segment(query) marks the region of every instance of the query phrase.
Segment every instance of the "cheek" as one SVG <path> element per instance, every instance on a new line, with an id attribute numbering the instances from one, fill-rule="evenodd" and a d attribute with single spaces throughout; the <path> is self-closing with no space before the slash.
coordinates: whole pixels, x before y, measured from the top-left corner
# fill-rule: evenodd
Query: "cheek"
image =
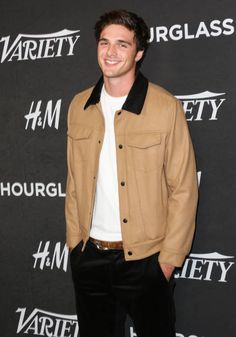
<path id="1" fill-rule="evenodd" d="M 124 61 L 125 59 L 126 63 L 131 63 L 133 59 L 131 55 L 128 53 L 122 53 L 122 57 Z"/>
<path id="2" fill-rule="evenodd" d="M 99 48 L 98 47 L 97 52 L 98 57 L 100 57 L 105 54 L 105 49 Z"/>
<path id="3" fill-rule="evenodd" d="M 103 61 L 103 53 L 100 51 L 97 55 L 97 59 L 99 64 L 101 64 Z"/>

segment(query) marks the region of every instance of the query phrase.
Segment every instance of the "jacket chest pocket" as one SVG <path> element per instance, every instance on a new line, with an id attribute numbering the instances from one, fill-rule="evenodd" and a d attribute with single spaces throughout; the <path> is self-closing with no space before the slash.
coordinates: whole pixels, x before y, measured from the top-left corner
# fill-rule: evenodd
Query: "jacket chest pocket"
<path id="1" fill-rule="evenodd" d="M 91 143 L 92 133 L 92 129 L 82 126 L 75 124 L 71 124 L 69 127 L 68 131 L 68 135 L 72 140 L 72 144 L 74 158 L 84 161 L 87 160 L 90 149 Z"/>
<path id="2" fill-rule="evenodd" d="M 154 170 L 163 165 L 163 148 L 161 140 L 161 133 L 150 132 L 152 133 L 131 134 L 126 137 L 127 151 L 127 156 L 128 156 L 127 160 L 130 165 L 136 170 L 149 171 Z"/>

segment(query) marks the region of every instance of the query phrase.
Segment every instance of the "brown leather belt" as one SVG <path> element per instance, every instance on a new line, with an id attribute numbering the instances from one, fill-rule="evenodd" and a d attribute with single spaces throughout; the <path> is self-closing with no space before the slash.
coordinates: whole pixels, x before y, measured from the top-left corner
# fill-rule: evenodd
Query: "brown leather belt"
<path id="1" fill-rule="evenodd" d="M 103 250 L 107 250 L 111 249 L 118 250 L 122 250 L 123 248 L 123 242 L 121 241 L 114 241 L 114 242 L 98 240 L 90 237 L 89 240 L 91 242 L 96 245 L 97 248 Z"/>

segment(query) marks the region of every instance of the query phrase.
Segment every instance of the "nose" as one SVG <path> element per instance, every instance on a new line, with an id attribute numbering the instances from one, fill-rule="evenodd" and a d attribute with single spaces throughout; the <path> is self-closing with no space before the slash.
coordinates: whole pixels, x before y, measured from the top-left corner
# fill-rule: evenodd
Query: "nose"
<path id="1" fill-rule="evenodd" d="M 107 51 L 107 55 L 110 56 L 115 56 L 116 54 L 116 46 L 112 44 L 109 44 Z"/>

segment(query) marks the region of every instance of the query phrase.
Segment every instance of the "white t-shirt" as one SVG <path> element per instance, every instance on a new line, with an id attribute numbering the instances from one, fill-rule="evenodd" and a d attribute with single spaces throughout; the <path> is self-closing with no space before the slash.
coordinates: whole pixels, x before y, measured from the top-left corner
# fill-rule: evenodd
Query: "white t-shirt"
<path id="1" fill-rule="evenodd" d="M 93 238 L 106 241 L 122 241 L 119 208 L 118 180 L 117 175 L 116 148 L 114 128 L 114 120 L 115 112 L 121 109 L 125 101 L 127 96 L 117 97 L 112 97 L 105 91 L 105 87 L 103 86 L 101 94 L 101 101 L 102 109 L 105 121 L 105 131 L 103 143 L 100 155 L 96 190 L 92 224 L 90 235 Z"/>

